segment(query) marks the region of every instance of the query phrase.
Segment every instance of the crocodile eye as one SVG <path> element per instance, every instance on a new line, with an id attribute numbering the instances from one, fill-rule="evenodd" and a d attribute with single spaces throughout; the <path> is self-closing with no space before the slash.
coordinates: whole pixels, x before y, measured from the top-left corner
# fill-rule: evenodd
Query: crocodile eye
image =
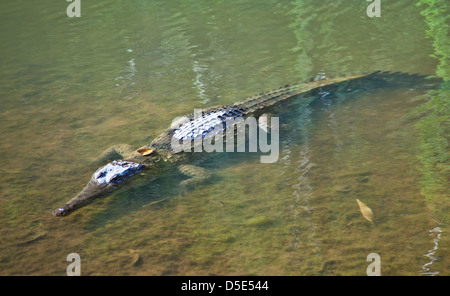
<path id="1" fill-rule="evenodd" d="M 106 172 L 105 171 L 101 171 L 96 177 L 97 179 L 100 178 L 104 177 L 106 174 Z"/>
<path id="2" fill-rule="evenodd" d="M 151 155 L 154 151 L 154 149 L 148 148 L 141 148 L 137 150 L 136 151 L 144 156 L 146 156 Z"/>
<path id="3" fill-rule="evenodd" d="M 124 178 L 124 176 L 116 175 L 114 175 L 110 180 L 111 183 L 120 183 Z"/>

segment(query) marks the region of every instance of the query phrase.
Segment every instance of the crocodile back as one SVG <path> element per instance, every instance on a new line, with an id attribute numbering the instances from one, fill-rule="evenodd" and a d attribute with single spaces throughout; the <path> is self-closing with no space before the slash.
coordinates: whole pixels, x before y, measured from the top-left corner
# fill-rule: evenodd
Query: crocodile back
<path id="1" fill-rule="evenodd" d="M 165 131 L 148 146 L 154 149 L 165 150 L 171 150 L 171 142 L 173 137 L 177 140 L 193 140 L 210 136 L 216 131 L 215 127 L 222 123 L 223 128 L 226 129 L 226 120 L 241 117 L 257 116 L 263 113 L 267 109 L 276 104 L 295 98 L 300 95 L 310 95 L 316 92 L 325 91 L 331 92 L 336 91 L 346 91 L 354 89 L 366 89 L 369 87 L 384 87 L 404 85 L 414 85 L 423 88 L 431 88 L 441 81 L 438 78 L 430 79 L 428 77 L 414 74 L 383 72 L 374 72 L 367 75 L 360 74 L 356 75 L 341 76 L 334 78 L 322 78 L 286 86 L 270 91 L 253 96 L 226 106 L 218 106 L 212 107 L 184 116 L 185 120 Z"/>

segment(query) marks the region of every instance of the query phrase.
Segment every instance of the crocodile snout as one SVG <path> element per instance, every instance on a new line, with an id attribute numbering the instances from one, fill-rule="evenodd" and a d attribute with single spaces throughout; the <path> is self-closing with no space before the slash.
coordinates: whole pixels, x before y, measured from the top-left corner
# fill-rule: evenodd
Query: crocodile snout
<path id="1" fill-rule="evenodd" d="M 64 216 L 68 215 L 71 211 L 69 210 L 65 207 L 61 207 L 56 209 L 51 213 L 55 216 Z"/>

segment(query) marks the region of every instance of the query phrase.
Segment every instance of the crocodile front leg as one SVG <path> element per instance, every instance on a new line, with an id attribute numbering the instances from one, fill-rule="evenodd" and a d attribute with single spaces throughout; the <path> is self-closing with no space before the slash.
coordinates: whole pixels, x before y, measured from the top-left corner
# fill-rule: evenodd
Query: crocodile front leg
<path id="1" fill-rule="evenodd" d="M 118 144 L 110 147 L 103 152 L 101 154 L 96 160 L 95 158 L 95 162 L 104 163 L 120 159 L 125 159 L 129 156 L 134 152 L 133 148 L 130 145 L 126 144 Z"/>
<path id="2" fill-rule="evenodd" d="M 204 168 L 193 165 L 186 164 L 184 165 L 180 165 L 178 168 L 181 173 L 185 175 L 190 177 L 191 178 L 185 180 L 180 183 L 180 194 L 182 195 L 186 194 L 188 190 L 192 189 L 195 186 L 204 182 L 210 178 L 211 177 L 211 173 L 205 169 Z"/>

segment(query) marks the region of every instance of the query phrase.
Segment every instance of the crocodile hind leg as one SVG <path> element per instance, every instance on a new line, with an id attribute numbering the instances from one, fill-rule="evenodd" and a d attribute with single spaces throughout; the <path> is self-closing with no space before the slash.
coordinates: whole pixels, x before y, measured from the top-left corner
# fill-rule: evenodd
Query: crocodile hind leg
<path id="1" fill-rule="evenodd" d="M 180 194 L 183 195 L 185 194 L 191 189 L 195 186 L 206 181 L 207 180 L 211 177 L 211 173 L 205 169 L 204 168 L 193 165 L 185 164 L 187 165 L 180 165 L 178 169 L 183 174 L 190 177 L 190 178 L 185 180 L 180 183 Z"/>
<path id="2" fill-rule="evenodd" d="M 126 144 L 118 144 L 110 147 L 103 151 L 99 157 L 95 159 L 95 162 L 104 163 L 115 160 L 119 159 L 123 159 L 126 158 L 134 152 L 133 148 L 130 145 Z"/>

